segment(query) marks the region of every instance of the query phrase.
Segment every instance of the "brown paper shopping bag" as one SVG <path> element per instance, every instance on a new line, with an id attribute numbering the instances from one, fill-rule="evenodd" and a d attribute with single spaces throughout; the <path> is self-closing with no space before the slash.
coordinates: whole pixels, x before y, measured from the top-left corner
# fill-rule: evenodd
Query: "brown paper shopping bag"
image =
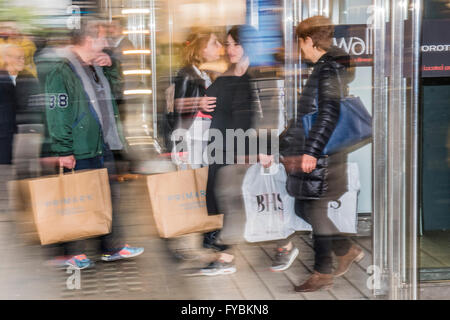
<path id="1" fill-rule="evenodd" d="M 159 234 L 163 238 L 169 238 L 196 232 L 206 232 L 222 228 L 223 219 L 223 215 L 208 216 L 206 206 L 206 185 L 208 173 L 208 167 L 203 168 L 177 171 L 163 174 L 151 175 L 147 177 L 147 184 L 154 218 Z"/>
<path id="2" fill-rule="evenodd" d="M 26 244 L 34 245 L 40 243 L 35 224 L 33 214 L 31 207 L 30 196 L 27 180 L 13 180 L 8 182 L 8 186 L 9 208 L 14 214 L 16 229 L 21 238 Z"/>
<path id="3" fill-rule="evenodd" d="M 55 243 L 72 241 L 107 234 L 111 231 L 112 216 L 111 197 L 107 169 L 98 169 L 96 170 L 87 170 L 20 181 L 20 189 L 22 198 L 25 202 L 24 206 L 32 215 L 41 244 L 45 245 Z"/>

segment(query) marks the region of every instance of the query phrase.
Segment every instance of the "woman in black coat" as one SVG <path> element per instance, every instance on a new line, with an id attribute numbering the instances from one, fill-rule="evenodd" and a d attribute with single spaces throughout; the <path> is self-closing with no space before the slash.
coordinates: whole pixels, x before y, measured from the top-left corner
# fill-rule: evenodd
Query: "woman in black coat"
<path id="1" fill-rule="evenodd" d="M 210 129 L 209 160 L 209 165 L 206 198 L 208 214 L 212 215 L 221 214 L 216 197 L 216 179 L 218 171 L 226 165 L 235 163 L 239 158 L 243 159 L 249 155 L 249 139 L 245 139 L 245 146 L 240 150 L 237 146 L 237 139 L 233 139 L 234 148 L 227 144 L 227 130 L 232 129 L 232 133 L 239 129 L 245 132 L 252 127 L 255 114 L 253 103 L 255 98 L 252 93 L 251 86 L 252 72 L 251 63 L 256 52 L 251 48 L 257 38 L 255 29 L 248 26 L 233 26 L 227 34 L 226 47 L 226 52 L 231 64 L 230 68 L 222 75 L 214 83 L 206 92 L 208 96 L 217 97 L 216 106 L 212 114 L 212 120 Z M 202 275 L 217 275 L 234 273 L 236 269 L 234 263 L 234 256 L 227 246 L 214 245 L 214 249 L 220 251 L 218 259 L 200 271 Z"/>
<path id="2" fill-rule="evenodd" d="M 303 128 L 295 131 L 298 135 L 285 146 L 280 141 L 281 160 L 289 174 L 298 179 L 288 180 L 287 186 L 288 190 L 293 187 L 290 181 L 295 181 L 302 186 L 302 195 L 316 195 L 321 194 L 318 200 L 295 200 L 295 212 L 312 226 L 315 256 L 314 273 L 308 280 L 294 289 L 299 292 L 308 292 L 331 287 L 333 283 L 333 277 L 340 277 L 348 271 L 352 263 L 363 258 L 364 253 L 360 247 L 353 245 L 349 239 L 341 234 L 334 224 L 328 217 L 328 210 L 329 202 L 338 199 L 347 191 L 346 154 L 341 152 L 328 156 L 321 155 L 338 122 L 340 111 L 340 101 L 347 89 L 347 85 L 352 76 L 349 56 L 339 48 L 331 46 L 334 29 L 332 23 L 328 18 L 321 16 L 315 16 L 301 22 L 296 30 L 303 59 L 313 63 L 313 69 L 302 92 L 299 102 L 297 124 L 301 124 L 304 115 L 318 110 L 317 117 L 307 137 L 302 134 Z M 300 251 L 292 245 L 292 241 L 287 240 L 280 244 L 271 271 L 282 271 L 288 269 Z M 333 273 L 332 252 L 337 256 L 338 266 Z M 324 183 L 320 183 L 315 178 L 320 177 L 323 172 L 327 172 Z"/>

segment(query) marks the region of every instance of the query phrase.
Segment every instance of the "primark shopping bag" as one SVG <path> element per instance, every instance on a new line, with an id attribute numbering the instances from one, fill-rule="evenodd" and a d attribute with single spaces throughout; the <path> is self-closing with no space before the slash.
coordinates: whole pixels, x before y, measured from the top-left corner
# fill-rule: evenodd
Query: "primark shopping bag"
<path id="1" fill-rule="evenodd" d="M 147 184 L 154 220 L 160 236 L 163 238 L 169 238 L 192 233 L 213 231 L 222 228 L 223 219 L 223 215 L 208 216 L 206 205 L 206 186 L 208 174 L 208 167 L 196 169 L 181 170 L 167 173 L 151 175 L 147 176 Z"/>
<path id="2" fill-rule="evenodd" d="M 244 237 L 248 242 L 258 242 L 285 239 L 299 228 L 303 226 L 307 229 L 308 224 L 296 215 L 294 211 L 294 203 L 295 199 L 289 196 L 286 190 L 286 173 L 283 164 L 273 164 L 266 172 L 259 163 L 250 167 L 247 171 L 242 186 L 242 190 L 245 208 L 246 218 Z"/>
<path id="3" fill-rule="evenodd" d="M 107 169 L 98 169 L 96 170 L 86 170 L 63 174 L 62 170 L 58 175 L 22 180 L 18 182 L 17 187 L 21 195 L 24 209 L 22 214 L 33 218 L 36 231 L 42 245 L 78 240 L 111 233 L 112 214 L 111 197 Z"/>

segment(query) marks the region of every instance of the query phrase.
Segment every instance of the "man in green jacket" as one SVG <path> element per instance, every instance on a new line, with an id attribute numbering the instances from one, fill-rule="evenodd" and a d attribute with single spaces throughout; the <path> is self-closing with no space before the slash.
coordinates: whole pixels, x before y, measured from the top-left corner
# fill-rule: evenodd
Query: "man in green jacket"
<path id="1" fill-rule="evenodd" d="M 46 98 L 46 116 L 48 131 L 51 142 L 50 152 L 59 158 L 59 165 L 67 170 L 73 170 L 108 168 L 109 175 L 115 173 L 114 157 L 112 151 L 118 151 L 124 149 L 124 141 L 121 131 L 117 105 L 113 95 L 114 88 L 120 81 L 120 75 L 117 66 L 103 50 L 107 44 L 104 25 L 96 21 L 82 21 L 81 28 L 74 32 L 72 40 L 73 45 L 62 48 L 48 50 L 42 53 L 37 60 L 40 80 L 44 83 Z M 141 254 L 145 249 L 131 247 L 120 242 L 116 229 L 113 227 L 111 234 L 101 237 L 102 261 L 113 261 L 133 257 Z M 64 263 L 80 270 L 89 267 L 92 263 L 83 253 L 82 241 L 64 244 L 65 254 L 70 256 Z M 114 184 L 111 188 L 113 203 L 113 224 L 114 226 L 114 203 L 118 198 Z"/>

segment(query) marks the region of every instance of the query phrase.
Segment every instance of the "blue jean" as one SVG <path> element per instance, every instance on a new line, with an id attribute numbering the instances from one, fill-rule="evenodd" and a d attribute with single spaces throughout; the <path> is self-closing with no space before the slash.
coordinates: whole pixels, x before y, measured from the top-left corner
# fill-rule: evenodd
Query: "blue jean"
<path id="1" fill-rule="evenodd" d="M 100 241 L 100 248 L 102 253 L 113 253 L 121 249 L 124 244 L 121 241 L 120 233 L 114 223 L 116 215 L 115 213 L 118 206 L 120 195 L 118 181 L 110 180 L 111 195 L 112 201 L 112 224 L 111 233 L 98 238 Z M 115 164 L 114 155 L 107 145 L 104 145 L 103 151 L 103 155 L 91 158 L 78 160 L 76 162 L 75 171 L 82 170 L 107 168 L 109 175 L 115 175 L 117 171 Z M 64 255 L 77 255 L 83 253 L 85 250 L 85 240 L 80 240 L 78 241 L 69 242 L 61 244 L 64 250 Z M 66 173 L 71 170 L 65 169 Z"/>

